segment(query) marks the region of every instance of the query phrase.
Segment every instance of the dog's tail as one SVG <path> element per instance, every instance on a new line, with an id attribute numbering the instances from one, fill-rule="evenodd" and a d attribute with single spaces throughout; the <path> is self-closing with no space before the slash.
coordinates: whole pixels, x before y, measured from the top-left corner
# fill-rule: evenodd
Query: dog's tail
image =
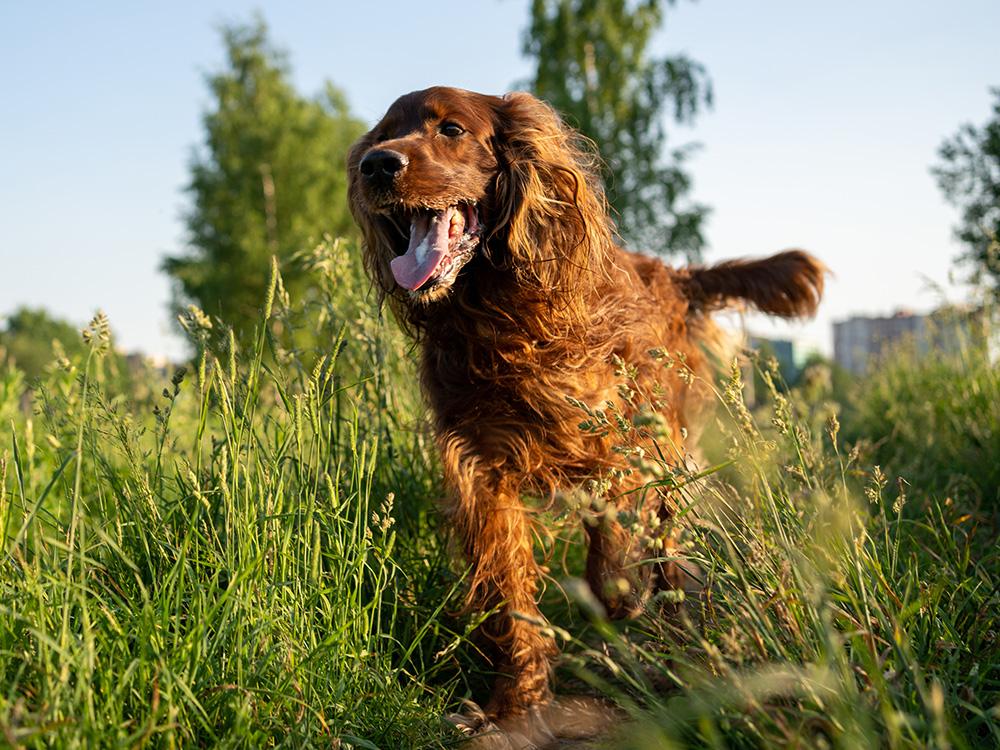
<path id="1" fill-rule="evenodd" d="M 692 311 L 708 313 L 731 306 L 742 300 L 764 313 L 789 318 L 813 316 L 822 297 L 826 267 L 811 255 L 801 250 L 789 250 L 760 260 L 734 260 L 707 267 L 692 267 L 679 271 L 677 280 L 689 302 Z"/>

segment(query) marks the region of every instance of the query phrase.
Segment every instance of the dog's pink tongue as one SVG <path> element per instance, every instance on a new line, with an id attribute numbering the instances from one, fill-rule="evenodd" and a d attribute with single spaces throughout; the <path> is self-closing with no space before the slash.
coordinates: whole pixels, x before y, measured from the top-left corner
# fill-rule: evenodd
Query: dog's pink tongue
<path id="1" fill-rule="evenodd" d="M 449 247 L 449 228 L 452 208 L 446 210 L 423 213 L 412 221 L 408 248 L 404 254 L 393 259 L 389 264 L 395 279 L 399 285 L 411 291 L 418 289 L 432 277 L 442 261 L 447 255 Z"/>

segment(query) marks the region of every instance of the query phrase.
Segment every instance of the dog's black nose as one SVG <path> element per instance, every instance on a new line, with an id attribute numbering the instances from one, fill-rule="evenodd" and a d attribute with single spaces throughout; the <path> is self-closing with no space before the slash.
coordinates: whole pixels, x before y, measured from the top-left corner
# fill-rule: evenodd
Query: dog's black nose
<path id="1" fill-rule="evenodd" d="M 409 160 L 404 154 L 388 149 L 378 149 L 367 154 L 360 163 L 360 172 L 366 180 L 378 182 L 390 182 L 406 168 Z"/>

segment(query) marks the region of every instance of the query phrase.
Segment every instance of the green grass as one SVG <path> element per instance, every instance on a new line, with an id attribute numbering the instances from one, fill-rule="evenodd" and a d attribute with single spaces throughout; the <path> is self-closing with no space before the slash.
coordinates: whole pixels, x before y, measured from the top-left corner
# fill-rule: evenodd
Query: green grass
<path id="1" fill-rule="evenodd" d="M 13 367 L 0 375 L 0 544 L 0 744 L 29 747 L 449 747 L 458 741 L 441 718 L 464 697 L 481 698 L 489 679 L 468 637 L 476 622 L 453 615 L 461 600 L 463 577 L 434 506 L 442 491 L 406 341 L 369 306 L 365 282 L 348 248 L 331 242 L 298 259 L 315 275 L 314 295 L 293 305 L 275 275 L 258 334 L 242 349 L 218 322 L 192 311 L 185 322 L 197 353 L 187 372 L 138 373 L 127 390 L 106 374 L 107 322 L 95 319 L 84 357 L 56 360 L 39 383 L 27 384 Z M 967 432 L 995 441 L 999 382 L 988 360 L 949 369 L 901 360 L 913 387 L 878 390 L 897 414 L 879 427 L 859 400 L 843 412 L 866 415 L 844 429 L 913 460 L 898 466 L 841 444 L 833 405 L 804 390 L 774 397 L 771 410 L 749 414 L 734 376 L 719 384 L 720 420 L 711 428 L 721 469 L 698 481 L 666 470 L 691 505 L 685 516 L 687 554 L 702 568 L 709 592 L 672 618 L 662 616 L 676 602 L 656 601 L 647 616 L 625 625 L 605 622 L 580 584 L 579 516 L 567 510 L 548 513 L 553 539 L 544 543 L 552 571 L 544 606 L 564 647 L 559 684 L 611 696 L 632 717 L 609 746 L 621 748 L 725 747 L 992 747 L 1000 744 L 1000 572 L 995 513 L 982 482 L 956 481 L 949 464 Z M 950 432 L 947 394 L 983 392 L 983 406 L 966 409 Z M 907 405 L 939 398 L 936 441 Z M 930 476 L 898 482 L 896 473 L 915 469 Z M 1000 455 L 986 447 L 978 463 Z"/>
<path id="2" fill-rule="evenodd" d="M 1000 512 L 1000 398 L 1000 370 L 986 343 L 973 337 L 945 328 L 954 352 L 945 356 L 922 352 L 910 342 L 899 348 L 885 365 L 874 369 L 872 376 L 859 384 L 852 402 L 851 432 L 859 439 L 868 439 L 873 442 L 872 459 L 907 477 L 911 484 L 946 495 L 952 493 L 975 499 L 979 505 Z"/>
<path id="3" fill-rule="evenodd" d="M 828 403 L 807 404 L 772 389 L 773 409 L 755 419 L 742 404 L 737 372 L 720 395 L 729 412 L 718 428 L 727 439 L 731 466 L 690 495 L 688 554 L 702 568 L 709 594 L 672 622 L 656 616 L 623 636 L 602 625 L 605 640 L 615 645 L 610 655 L 593 655 L 607 663 L 601 686 L 631 711 L 637 724 L 625 731 L 617 746 L 630 748 L 717 747 L 994 747 L 1000 743 L 1000 642 L 998 632 L 1000 551 L 994 534 L 977 527 L 992 520 L 988 515 L 974 515 L 954 500 L 914 491 L 905 481 L 891 483 L 879 467 L 861 468 L 856 450 L 844 455 L 839 445 L 839 424 Z M 574 661 L 586 664 L 586 652 Z"/>

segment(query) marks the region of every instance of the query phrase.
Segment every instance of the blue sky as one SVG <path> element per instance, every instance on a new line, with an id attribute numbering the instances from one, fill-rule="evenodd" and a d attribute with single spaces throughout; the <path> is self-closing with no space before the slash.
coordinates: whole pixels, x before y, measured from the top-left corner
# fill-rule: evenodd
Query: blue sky
<path id="1" fill-rule="evenodd" d="M 0 315 L 21 304 L 40 305 L 82 323 L 99 307 L 108 312 L 123 347 L 175 355 L 183 351 L 167 320 L 168 280 L 157 270 L 161 257 L 183 247 L 182 213 L 189 155 L 201 139 L 200 116 L 209 103 L 203 77 L 223 62 L 217 27 L 221 22 L 248 19 L 256 8 L 268 20 L 274 41 L 289 52 L 298 88 L 315 93 L 327 77 L 345 90 L 358 116 L 374 122 L 398 94 L 439 83 L 499 94 L 527 76 L 530 64 L 520 56 L 520 40 L 527 13 L 526 0 L 447 1 L 432 4 L 315 2 L 3 3 L 0 9 Z M 960 250 L 950 236 L 956 212 L 944 203 L 928 171 L 939 143 L 965 122 L 983 123 L 990 111 L 989 85 L 1000 86 L 1000 1 L 968 0 L 951 3 L 893 0 L 825 2 L 681 1 L 654 42 L 654 53 L 683 50 L 705 64 L 715 84 L 716 105 L 691 128 L 673 129 L 674 145 L 697 140 L 703 146 L 691 163 L 697 199 L 714 208 L 708 226 L 709 260 L 766 253 L 797 245 L 812 250 L 835 271 L 822 313 L 812 324 L 770 325 L 752 316 L 750 328 L 830 349 L 830 323 L 853 312 L 886 313 L 900 307 L 930 309 L 938 299 L 927 283 L 946 285 L 951 258 Z"/>

